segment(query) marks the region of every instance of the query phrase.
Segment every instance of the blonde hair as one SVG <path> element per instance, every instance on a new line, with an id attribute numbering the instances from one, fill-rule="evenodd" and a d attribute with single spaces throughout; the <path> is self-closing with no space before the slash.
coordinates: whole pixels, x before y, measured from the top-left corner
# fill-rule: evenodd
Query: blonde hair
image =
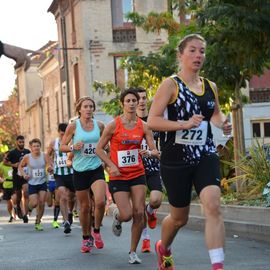
<path id="1" fill-rule="evenodd" d="M 78 113 L 79 117 L 80 116 L 80 112 L 79 111 L 81 108 L 82 103 L 87 100 L 90 100 L 93 104 L 93 108 L 95 112 L 96 106 L 96 105 L 94 101 L 91 97 L 87 96 L 84 96 L 80 98 L 76 101 L 75 108 L 75 112 Z"/>

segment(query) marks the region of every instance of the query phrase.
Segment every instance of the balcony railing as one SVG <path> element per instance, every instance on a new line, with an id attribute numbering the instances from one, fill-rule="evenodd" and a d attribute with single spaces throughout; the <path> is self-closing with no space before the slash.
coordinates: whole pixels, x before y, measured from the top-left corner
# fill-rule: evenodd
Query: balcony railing
<path id="1" fill-rule="evenodd" d="M 135 42 L 136 40 L 136 31 L 134 27 L 134 29 L 116 28 L 114 29 L 113 30 L 113 42 L 118 42 L 116 43 L 124 42 L 128 43 L 129 42 Z"/>
<path id="2" fill-rule="evenodd" d="M 251 89 L 250 92 L 250 99 L 252 103 L 266 102 L 270 102 L 270 89 L 268 88 L 264 88 L 266 89 Z"/>

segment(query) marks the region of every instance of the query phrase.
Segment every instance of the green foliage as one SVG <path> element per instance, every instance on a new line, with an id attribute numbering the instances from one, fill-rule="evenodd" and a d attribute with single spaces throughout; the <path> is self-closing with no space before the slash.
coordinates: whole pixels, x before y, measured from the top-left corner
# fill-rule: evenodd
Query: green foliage
<path id="1" fill-rule="evenodd" d="M 270 56 L 269 41 L 270 43 L 270 1 L 248 1 L 212 0 L 207 3 L 205 9 L 198 13 L 198 22 L 204 36 L 207 40 L 208 44 L 208 52 L 207 50 L 208 59 L 205 64 L 205 73 L 210 75 L 217 83 L 227 89 L 235 89 L 236 85 L 240 88 L 241 86 L 245 86 L 245 80 L 249 80 L 253 74 L 259 75 L 263 73 L 266 64 L 269 60 Z"/>
<path id="2" fill-rule="evenodd" d="M 9 97 L 8 100 L 4 101 L 4 102 L 0 108 L 0 151 L 4 152 L 8 150 L 7 149 L 12 147 L 15 141 L 16 137 L 19 133 L 19 122 L 18 101 L 18 95 L 17 90 L 18 89 L 14 88 L 12 93 Z"/>
<path id="3" fill-rule="evenodd" d="M 266 149 L 256 140 L 255 144 L 249 148 L 249 155 L 244 157 L 235 164 L 232 162 L 224 162 L 230 165 L 240 169 L 243 174 L 229 179 L 229 183 L 234 183 L 240 180 L 245 187 L 246 190 L 244 194 L 246 198 L 257 196 L 261 197 L 262 192 L 264 188 L 270 179 L 270 161 L 266 157 Z"/>
<path id="4" fill-rule="evenodd" d="M 108 114 L 112 116 L 116 116 L 121 114 L 122 112 L 122 107 L 120 101 L 120 96 L 121 90 L 116 85 L 111 82 L 104 82 L 106 83 L 95 81 L 93 85 L 94 90 L 97 91 L 102 90 L 106 95 L 111 97 L 112 98 L 108 101 L 104 101 L 102 104 L 102 109 Z"/>
<path id="5" fill-rule="evenodd" d="M 236 193 L 238 192 L 232 192 L 221 196 L 221 203 L 224 204 L 236 205 L 251 206 L 259 206 L 263 207 L 267 206 L 267 202 L 265 198 L 261 197 L 262 198 L 251 198 L 247 199 L 241 194 Z"/>
<path id="6" fill-rule="evenodd" d="M 128 78 L 128 87 L 142 87 L 146 89 L 148 97 L 151 100 L 161 82 L 164 78 L 169 76 L 174 73 L 177 69 L 177 64 L 175 54 L 175 49 L 168 46 L 164 49 L 165 53 L 151 53 L 147 56 L 131 56 L 122 60 L 121 64 L 121 68 L 127 69 L 129 75 Z M 111 82 L 99 82 L 95 81 L 93 87 L 95 91 L 102 89 L 105 94 L 111 98 L 108 102 L 106 101 L 102 102 L 102 109 L 108 114 L 114 116 L 118 115 L 122 113 L 122 108 L 119 99 L 121 89 L 116 86 Z"/>
<path id="7" fill-rule="evenodd" d="M 177 71 L 178 65 L 176 59 L 176 48 L 180 39 L 186 35 L 192 33 L 200 33 L 207 39 L 207 57 L 201 75 L 206 77 L 213 81 L 218 85 L 221 108 L 227 113 L 230 109 L 230 100 L 241 99 L 243 103 L 249 102 L 247 97 L 241 97 L 240 88 L 245 86 L 246 80 L 250 79 L 252 75 L 259 75 L 263 73 L 265 67 L 270 67 L 270 57 L 270 0 L 265 1 L 261 0 L 251 1 L 247 0 L 243 1 L 238 0 L 184 1 L 172 0 L 168 2 L 169 11 L 177 9 L 181 12 L 185 12 L 192 15 L 189 25 L 181 25 L 175 21 L 170 12 L 161 13 L 151 12 L 146 16 L 134 12 L 127 15 L 128 19 L 132 20 L 133 24 L 144 29 L 147 32 L 159 32 L 162 28 L 168 32 L 168 44 L 164 45 L 158 53 L 152 53 L 147 56 L 131 56 L 123 63 L 123 67 L 128 69 L 129 75 L 128 86 L 141 86 L 149 90 L 150 98 L 155 92 L 159 83 L 165 77 L 169 76 Z M 110 106 L 117 106 L 116 100 L 112 100 L 103 106 L 108 113 L 115 115 L 117 108 L 111 109 Z"/>
<path id="8" fill-rule="evenodd" d="M 160 33 L 161 29 L 162 29 L 166 30 L 169 34 L 170 35 L 176 34 L 180 29 L 180 24 L 175 21 L 171 13 L 167 12 L 158 13 L 151 11 L 147 16 L 141 15 L 136 12 L 131 12 L 126 15 L 127 19 L 131 20 L 134 25 L 140 27 L 145 31 L 148 33 L 149 32 L 153 32 Z"/>
<path id="9" fill-rule="evenodd" d="M 148 97 L 151 98 L 155 93 L 157 89 L 163 78 L 169 76 L 177 70 L 177 65 L 175 57 L 175 51 L 167 52 L 163 54 L 157 53 L 151 53 L 147 56 L 132 56 L 126 59 L 123 63 L 122 68 L 127 68 L 129 76 L 128 85 L 130 87 L 136 87 L 140 86 L 148 90 Z"/>

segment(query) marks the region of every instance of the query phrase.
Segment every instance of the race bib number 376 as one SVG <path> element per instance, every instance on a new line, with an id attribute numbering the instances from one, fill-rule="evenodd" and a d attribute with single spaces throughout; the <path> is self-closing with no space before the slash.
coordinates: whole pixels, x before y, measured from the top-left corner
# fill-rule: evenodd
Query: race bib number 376
<path id="1" fill-rule="evenodd" d="M 121 167 L 134 166 L 139 164 L 138 159 L 138 149 L 133 149 L 135 150 L 131 150 L 119 151 L 117 152 L 118 158 L 118 166 Z"/>
<path id="2" fill-rule="evenodd" d="M 182 130 L 176 131 L 175 143 L 179 144 L 190 145 L 205 145 L 207 136 L 208 122 L 206 121 L 202 121 L 199 127 L 190 129 L 188 130 Z"/>

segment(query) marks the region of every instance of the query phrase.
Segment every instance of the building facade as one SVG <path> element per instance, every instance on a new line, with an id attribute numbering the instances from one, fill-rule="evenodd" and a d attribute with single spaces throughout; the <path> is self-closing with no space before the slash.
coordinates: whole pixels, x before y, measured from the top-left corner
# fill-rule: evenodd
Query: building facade
<path id="1" fill-rule="evenodd" d="M 146 55 L 151 52 L 156 52 L 167 40 L 167 33 L 162 30 L 159 34 L 153 33 L 147 33 L 143 30 L 134 26 L 131 22 L 126 20 L 125 14 L 130 11 L 135 11 L 145 16 L 152 11 L 159 13 L 167 10 L 167 1 L 162 0 L 53 0 L 47 10 L 54 15 L 58 32 L 58 43 L 50 42 L 40 49 L 50 53 L 48 56 L 33 60 L 30 69 L 25 73 L 22 68 L 17 71 L 18 77 L 20 121 L 21 133 L 26 136 L 27 141 L 34 137 L 40 138 L 45 148 L 48 144 L 57 134 L 57 125 L 61 122 L 68 122 L 70 118 L 74 117 L 74 105 L 77 99 L 86 95 L 91 96 L 97 104 L 96 118 L 108 122 L 111 118 L 105 115 L 99 108 L 102 101 L 106 98 L 102 89 L 94 93 L 93 86 L 94 81 L 106 82 L 111 81 L 123 89 L 127 86 L 128 73 L 119 66 L 122 58 L 131 55 Z M 251 103 L 244 106 L 243 112 L 244 116 L 244 129 L 247 148 L 251 145 L 255 137 L 259 137 L 264 143 L 270 142 L 270 71 L 266 71 L 264 75 L 260 77 L 255 76 L 251 79 L 248 92 Z M 227 138 L 222 137 L 221 131 L 213 128 L 216 144 L 225 143 Z"/>
<path id="2" fill-rule="evenodd" d="M 44 56 L 40 58 L 34 58 L 28 71 L 21 69 L 17 70 L 18 80 L 20 115 L 20 124 L 21 132 L 26 138 L 26 142 L 35 137 L 41 138 L 45 150 L 49 143 L 57 134 L 57 125 L 61 122 L 68 122 L 70 118 L 74 117 L 74 105 L 77 99 L 85 95 L 93 97 L 97 104 L 96 118 L 108 122 L 111 118 L 105 115 L 99 108 L 102 101 L 106 98 L 102 90 L 94 92 L 92 86 L 94 81 L 113 82 L 122 89 L 126 87 L 128 75 L 126 71 L 120 68 L 120 62 L 122 58 L 131 55 L 146 55 L 150 52 L 156 52 L 167 40 L 167 33 L 163 30 L 158 34 L 146 33 L 141 29 L 137 28 L 125 19 L 125 14 L 130 11 L 136 11 L 141 14 L 147 15 L 151 11 L 162 12 L 167 10 L 167 3 L 163 0 L 150 0 L 146 1 L 136 0 L 53 0 L 48 10 L 54 15 L 58 32 L 58 43 L 50 42 L 40 49 L 44 51 Z"/>
<path id="3" fill-rule="evenodd" d="M 60 81 L 59 66 L 57 56 L 50 53 L 55 47 L 56 49 L 58 43 L 50 41 L 39 50 L 45 53 L 40 57 L 36 56 L 32 59 L 30 68 L 25 72 L 23 68 L 17 69 L 17 79 L 19 99 L 20 130 L 22 135 L 24 135 L 26 139 L 26 146 L 29 141 L 34 138 L 38 138 L 41 139 L 43 149 L 45 149 L 49 142 L 52 136 L 56 136 L 57 132 L 57 126 L 60 121 L 63 121 L 63 106 L 61 102 L 62 95 L 60 93 Z"/>
<path id="4" fill-rule="evenodd" d="M 142 14 L 147 14 L 151 11 L 161 12 L 166 11 L 167 7 L 166 1 L 160 0 L 150 0 L 146 1 L 134 0 L 54 0 L 48 10 L 55 16 L 58 29 L 60 58 L 60 78 L 62 85 L 62 91 L 67 91 L 68 117 L 74 116 L 72 110 L 74 103 L 79 97 L 87 95 L 92 97 L 99 104 L 104 98 L 102 91 L 94 92 L 92 86 L 94 81 L 113 82 L 121 88 L 125 88 L 128 75 L 126 71 L 120 69 L 119 65 L 122 58 L 129 55 L 146 55 L 150 52 L 157 51 L 167 40 L 167 34 L 162 31 L 159 35 L 151 33 L 146 33 L 141 29 L 137 28 L 130 22 L 125 19 L 125 14 L 130 11 L 136 11 Z"/>
<path id="5" fill-rule="evenodd" d="M 265 70 L 264 74 L 260 76 L 253 76 L 250 81 L 246 89 L 241 92 L 249 97 L 249 103 L 243 106 L 243 120 L 245 140 L 245 146 L 247 150 L 257 140 L 262 144 L 270 144 L 270 70 Z M 222 136 L 222 131 L 218 129 L 213 126 L 214 139 L 217 145 L 220 144 L 225 144 L 228 139 Z"/>

